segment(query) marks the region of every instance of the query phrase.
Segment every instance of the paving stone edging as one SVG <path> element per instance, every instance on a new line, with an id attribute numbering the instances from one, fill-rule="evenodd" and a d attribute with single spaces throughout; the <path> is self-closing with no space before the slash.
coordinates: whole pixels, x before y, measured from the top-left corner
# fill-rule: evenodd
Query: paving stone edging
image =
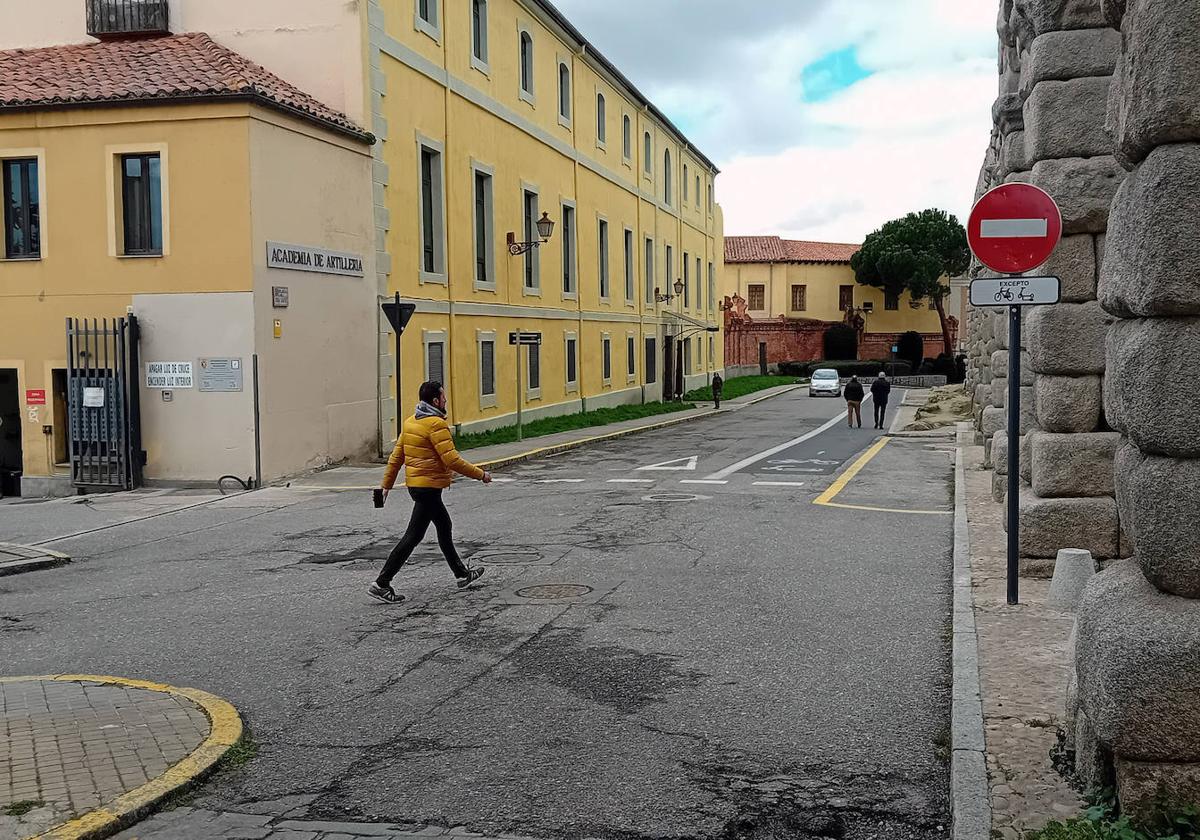
<path id="1" fill-rule="evenodd" d="M 33 837 L 28 840 L 102 840 L 148 816 L 168 797 L 195 784 L 211 773 L 219 761 L 242 738 L 243 726 L 239 714 L 230 703 L 214 695 L 197 689 L 183 688 L 142 680 L 96 675 L 64 674 L 56 675 L 0 678 L 3 682 L 41 681 L 88 682 L 129 687 L 170 694 L 185 698 L 199 707 L 210 720 L 209 736 L 188 756 L 171 767 L 162 775 L 120 796 L 97 809 Z"/>
<path id="2" fill-rule="evenodd" d="M 986 747 L 973 594 L 963 446 L 970 441 L 973 430 L 969 423 L 958 424 L 958 445 L 955 451 L 955 485 L 953 571 L 953 680 L 951 722 L 951 795 L 953 840 L 990 840 L 992 819 L 986 763 Z"/>
<path id="3" fill-rule="evenodd" d="M 730 409 L 712 409 L 704 412 L 614 432 L 583 438 L 491 460 L 478 462 L 479 467 L 490 470 L 502 468 L 536 458 L 551 456 L 585 446 L 617 439 L 640 433 L 656 430 L 713 416 L 753 405 L 799 389 L 801 385 L 781 386 L 780 390 L 739 403 L 729 402 Z"/>
<path id="4" fill-rule="evenodd" d="M 38 547 L 6 543 L 0 543 L 0 577 L 59 567 L 71 563 L 71 557 L 66 554 Z M 6 556 L 16 558 L 11 560 L 2 560 Z"/>

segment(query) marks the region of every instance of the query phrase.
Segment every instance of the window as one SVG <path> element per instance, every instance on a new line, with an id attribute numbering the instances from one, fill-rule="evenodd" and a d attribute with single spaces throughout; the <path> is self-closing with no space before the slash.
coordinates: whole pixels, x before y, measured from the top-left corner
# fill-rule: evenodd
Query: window
<path id="1" fill-rule="evenodd" d="M 158 154 L 126 155 L 121 157 L 123 211 L 124 251 L 125 255 L 161 255 L 163 243 L 160 158 Z"/>
<path id="2" fill-rule="evenodd" d="M 715 341 L 714 337 L 710 336 L 708 338 L 708 357 L 710 364 L 715 366 Z"/>
<path id="3" fill-rule="evenodd" d="M 578 382 L 578 372 L 577 349 L 578 341 L 575 333 L 567 333 L 565 341 L 566 383 L 569 386 L 576 386 Z M 569 387 L 568 390 L 574 390 Z"/>
<path id="4" fill-rule="evenodd" d="M 608 383 L 611 379 L 611 338 L 606 335 L 602 340 L 602 364 L 603 382 Z"/>
<path id="5" fill-rule="evenodd" d="M 3 215 L 5 258 L 10 259 L 40 258 L 40 207 L 38 161 L 34 159 L 3 160 Z"/>
<path id="6" fill-rule="evenodd" d="M 707 188 L 707 204 L 709 215 L 713 212 L 714 207 L 713 198 L 713 188 L 711 182 Z"/>
<path id="7" fill-rule="evenodd" d="M 671 245 L 665 245 L 665 252 L 664 275 L 664 294 L 674 294 L 673 281 L 670 276 L 676 271 L 673 261 L 673 249 Z"/>
<path id="8" fill-rule="evenodd" d="M 691 291 L 691 283 L 689 271 L 689 256 L 687 252 L 683 252 L 683 307 L 690 307 Z"/>
<path id="9" fill-rule="evenodd" d="M 853 308 L 854 292 L 854 285 L 841 285 L 839 288 L 839 310 L 843 312 Z"/>
<path id="10" fill-rule="evenodd" d="M 471 0 L 472 18 L 472 48 L 473 66 L 483 65 L 485 69 L 488 61 L 488 7 L 487 0 Z"/>
<path id="11" fill-rule="evenodd" d="M 562 253 L 563 291 L 564 295 L 574 295 L 577 291 L 577 236 L 574 207 L 567 205 L 562 205 Z"/>
<path id="12" fill-rule="evenodd" d="M 600 219 L 598 234 L 599 268 L 599 293 L 601 299 L 608 299 L 610 295 L 608 222 Z"/>
<path id="13" fill-rule="evenodd" d="M 597 121 L 597 142 L 600 144 L 606 144 L 606 104 L 604 95 L 599 93 L 597 95 L 596 117 Z"/>
<path id="14" fill-rule="evenodd" d="M 538 237 L 536 223 L 538 216 L 538 196 L 536 192 L 526 189 L 523 193 L 524 219 L 524 239 L 528 242 L 537 241 Z M 539 248 L 531 248 L 525 255 L 524 278 L 524 290 L 536 290 L 540 288 L 540 266 L 538 258 Z"/>
<path id="15" fill-rule="evenodd" d="M 521 31 L 519 45 L 519 63 L 520 87 L 523 98 L 531 101 L 534 94 L 534 66 L 533 43 L 531 35 L 526 31 Z"/>
<path id="16" fill-rule="evenodd" d="M 682 188 L 682 198 L 684 202 L 688 201 L 689 196 L 688 167 L 686 163 L 683 165 Z"/>
<path id="17" fill-rule="evenodd" d="M 627 375 L 631 382 L 636 376 L 636 342 L 634 336 L 627 336 Z"/>
<path id="18" fill-rule="evenodd" d="M 655 273 L 654 266 L 654 242 L 652 238 L 646 238 L 644 248 L 645 274 L 644 278 L 645 290 L 645 303 L 649 306 L 653 306 L 654 302 Z"/>
<path id="19" fill-rule="evenodd" d="M 623 144 L 623 158 L 627 161 L 631 159 L 632 155 L 631 121 L 629 115 L 623 115 L 623 122 L 622 132 Z"/>
<path id="20" fill-rule="evenodd" d="M 494 407 L 496 403 L 495 370 L 495 333 L 489 332 L 487 333 L 478 333 L 479 359 L 479 386 L 480 408 Z"/>
<path id="21" fill-rule="evenodd" d="M 702 287 L 702 262 L 700 256 L 695 259 L 695 278 L 694 278 L 696 293 L 696 307 L 698 310 L 703 308 Z"/>
<path id="22" fill-rule="evenodd" d="M 438 0 L 416 0 L 416 11 L 414 25 L 417 30 L 423 32 L 436 40 L 440 39 L 440 29 L 438 21 Z"/>
<path id="23" fill-rule="evenodd" d="M 624 261 L 625 283 L 625 300 L 629 303 L 633 303 L 635 296 L 634 235 L 632 230 L 626 229 L 624 233 Z"/>
<path id="24" fill-rule="evenodd" d="M 695 190 L 694 195 L 695 205 L 698 209 L 701 205 L 701 192 L 700 179 L 699 175 L 695 175 Z"/>
<path id="25" fill-rule="evenodd" d="M 791 307 L 792 311 L 806 311 L 807 307 L 807 285 L 791 285 Z"/>
<path id="26" fill-rule="evenodd" d="M 657 376 L 657 368 L 656 339 L 648 336 L 645 340 L 645 378 L 646 384 L 652 384 L 656 382 Z"/>
<path id="27" fill-rule="evenodd" d="M 692 341 L 686 338 L 683 342 L 683 373 L 686 375 L 692 373 L 693 367 L 693 362 Z"/>
<path id="28" fill-rule="evenodd" d="M 559 112 L 560 120 L 570 121 L 571 116 L 570 70 L 565 63 L 559 63 Z"/>
<path id="29" fill-rule="evenodd" d="M 644 171 L 647 175 L 652 174 L 652 165 L 653 149 L 651 136 L 649 132 L 645 132 L 644 137 L 644 153 L 643 157 L 644 163 Z"/>
<path id="30" fill-rule="evenodd" d="M 444 259 L 442 170 L 441 153 L 435 148 L 422 144 L 420 148 L 420 168 L 421 200 L 420 229 L 422 247 L 420 267 L 423 281 L 444 282 L 445 263 Z"/>
<path id="31" fill-rule="evenodd" d="M 474 172 L 474 197 L 475 203 L 474 226 L 475 252 L 475 285 L 480 286 L 495 286 L 494 263 L 494 248 L 492 175 L 477 168 Z"/>
<path id="32" fill-rule="evenodd" d="M 765 286 L 761 285 L 748 285 L 748 309 L 761 312 L 765 309 Z"/>
<path id="33" fill-rule="evenodd" d="M 426 342 L 426 380 L 446 383 L 444 372 L 444 342 L 440 340 L 434 340 Z"/>
<path id="34" fill-rule="evenodd" d="M 708 265 L 708 310 L 710 313 L 714 311 L 716 294 L 716 281 L 714 264 L 710 262 Z"/>
<path id="35" fill-rule="evenodd" d="M 540 390 L 540 345 L 533 344 L 526 346 L 527 352 L 527 379 L 529 396 L 535 396 Z"/>
<path id="36" fill-rule="evenodd" d="M 899 294 L 895 294 L 890 292 L 885 291 L 885 310 L 891 311 L 895 311 L 899 309 Z"/>
<path id="37" fill-rule="evenodd" d="M 937 307 L 937 302 L 935 298 L 931 297 L 928 304 L 928 309 L 932 311 L 936 311 Z"/>
<path id="38" fill-rule="evenodd" d="M 664 150 L 664 202 L 669 206 L 671 202 L 673 190 L 672 187 L 672 175 L 670 149 Z"/>

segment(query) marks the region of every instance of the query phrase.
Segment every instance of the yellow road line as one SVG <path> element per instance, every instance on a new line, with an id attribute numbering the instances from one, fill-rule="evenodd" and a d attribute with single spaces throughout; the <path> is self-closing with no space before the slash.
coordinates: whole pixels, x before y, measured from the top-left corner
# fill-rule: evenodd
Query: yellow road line
<path id="1" fill-rule="evenodd" d="M 903 509 L 837 503 L 833 501 L 858 474 L 892 439 L 885 435 L 861 456 L 813 502 L 813 504 L 844 509 L 905 514 L 932 515 L 952 515 L 952 511 L 938 511 Z"/>
<path id="2" fill-rule="evenodd" d="M 228 750 L 241 739 L 243 730 L 242 722 L 235 708 L 225 700 L 203 691 L 140 680 L 107 676 L 66 674 L 44 676 L 0 678 L 3 683 L 35 681 L 91 682 L 135 688 L 182 696 L 199 706 L 209 719 L 211 728 L 208 737 L 190 754 L 158 777 L 106 803 L 102 807 L 34 836 L 29 840 L 88 840 L 99 837 L 106 837 L 135 822 L 170 794 L 194 783 L 211 771 Z"/>

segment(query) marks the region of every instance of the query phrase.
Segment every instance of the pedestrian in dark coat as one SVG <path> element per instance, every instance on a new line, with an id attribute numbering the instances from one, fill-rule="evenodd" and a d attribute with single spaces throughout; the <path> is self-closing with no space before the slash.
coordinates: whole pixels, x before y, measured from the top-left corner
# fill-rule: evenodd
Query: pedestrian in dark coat
<path id="1" fill-rule="evenodd" d="M 884 429 L 884 419 L 891 389 L 891 384 L 888 380 L 885 373 L 881 371 L 871 387 L 874 405 L 875 429 Z"/>
<path id="2" fill-rule="evenodd" d="M 861 404 L 865 396 L 864 388 L 855 374 L 846 385 L 843 391 L 843 395 L 847 403 L 847 410 L 848 426 L 853 429 L 857 420 L 857 427 L 862 428 L 861 411 Z"/>
<path id="3" fill-rule="evenodd" d="M 723 380 L 720 374 L 714 374 L 711 385 L 711 389 L 715 404 L 715 408 L 719 409 L 723 388 Z"/>

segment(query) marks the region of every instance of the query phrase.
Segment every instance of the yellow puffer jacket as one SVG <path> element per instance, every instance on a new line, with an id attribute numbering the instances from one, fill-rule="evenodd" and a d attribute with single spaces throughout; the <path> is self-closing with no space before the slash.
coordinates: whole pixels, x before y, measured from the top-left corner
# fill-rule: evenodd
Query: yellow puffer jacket
<path id="1" fill-rule="evenodd" d="M 406 419 L 388 462 L 382 485 L 384 489 L 392 490 L 401 466 L 405 468 L 405 483 L 407 487 L 424 488 L 445 488 L 450 486 L 454 472 L 481 481 L 485 471 L 462 458 L 456 449 L 448 424 L 442 417 L 429 417 L 418 419 L 414 416 Z"/>

